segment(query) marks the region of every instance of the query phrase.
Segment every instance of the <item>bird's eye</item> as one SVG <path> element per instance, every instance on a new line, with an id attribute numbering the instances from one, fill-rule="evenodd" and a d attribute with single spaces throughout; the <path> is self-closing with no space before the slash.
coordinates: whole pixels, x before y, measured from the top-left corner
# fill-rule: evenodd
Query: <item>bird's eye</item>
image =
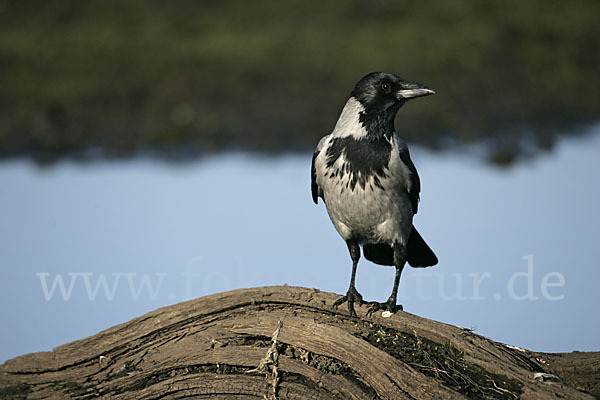
<path id="1" fill-rule="evenodd" d="M 391 90 L 391 85 L 387 82 L 385 82 L 381 84 L 381 88 L 385 93 L 389 93 Z"/>

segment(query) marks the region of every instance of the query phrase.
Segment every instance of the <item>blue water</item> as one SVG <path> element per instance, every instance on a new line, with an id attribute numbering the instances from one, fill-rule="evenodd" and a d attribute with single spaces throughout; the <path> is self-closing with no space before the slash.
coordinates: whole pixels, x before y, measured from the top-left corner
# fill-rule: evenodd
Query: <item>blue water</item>
<path id="1" fill-rule="evenodd" d="M 322 203 L 315 207 L 310 196 L 310 154 L 268 158 L 230 153 L 181 166 L 143 159 L 85 164 L 65 162 L 44 170 L 21 160 L 0 163 L 0 299 L 1 303 L 0 362 L 25 353 L 40 351 L 92 334 L 165 305 L 200 296 L 242 287 L 289 284 L 346 293 L 351 265 L 345 244 L 332 227 Z M 503 170 L 486 164 L 467 151 L 438 154 L 416 148 L 411 151 L 422 181 L 421 203 L 415 224 L 441 260 L 437 267 L 419 270 L 407 268 L 402 278 L 400 300 L 407 312 L 469 328 L 492 339 L 538 351 L 600 350 L 600 320 L 596 309 L 600 301 L 600 245 L 600 191 L 597 174 L 600 169 L 600 126 L 582 138 L 562 139 L 554 151 Z M 367 300 L 386 300 L 391 289 L 394 270 L 360 260 L 356 287 Z"/>

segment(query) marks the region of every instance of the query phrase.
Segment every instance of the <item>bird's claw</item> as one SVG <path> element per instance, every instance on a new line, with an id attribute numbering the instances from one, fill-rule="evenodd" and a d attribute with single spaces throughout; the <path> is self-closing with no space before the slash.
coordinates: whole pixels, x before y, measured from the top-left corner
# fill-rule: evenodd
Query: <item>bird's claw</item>
<path id="1" fill-rule="evenodd" d="M 353 306 L 355 302 L 361 305 L 365 303 L 361 295 L 354 287 L 350 287 L 346 295 L 341 297 L 333 303 L 333 307 L 337 309 L 337 307 L 345 302 L 349 303 L 348 304 L 348 308 L 350 316 L 355 317 L 357 316 Z"/>
<path id="2" fill-rule="evenodd" d="M 365 316 L 369 317 L 375 312 L 381 310 L 390 311 L 391 313 L 395 313 L 403 310 L 403 306 L 396 303 L 396 299 L 390 297 L 386 302 L 382 303 L 376 302 L 369 302 L 370 305 Z"/>

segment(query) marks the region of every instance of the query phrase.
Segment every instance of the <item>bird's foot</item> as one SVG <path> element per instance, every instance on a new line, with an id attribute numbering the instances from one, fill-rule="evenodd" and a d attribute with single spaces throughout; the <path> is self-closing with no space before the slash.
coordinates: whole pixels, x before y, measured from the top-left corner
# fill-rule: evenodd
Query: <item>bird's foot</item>
<path id="1" fill-rule="evenodd" d="M 370 305 L 366 313 L 367 317 L 371 316 L 375 312 L 380 310 L 389 311 L 392 313 L 396 313 L 398 311 L 402 311 L 403 309 L 402 305 L 396 304 L 396 298 L 390 297 L 387 301 L 383 303 L 375 302 L 369 302 Z"/>
<path id="2" fill-rule="evenodd" d="M 345 302 L 349 303 L 348 304 L 348 308 L 350 316 L 357 317 L 356 313 L 354 309 L 354 304 L 355 302 L 361 305 L 365 303 L 363 299 L 361 294 L 360 294 L 353 285 L 348 290 L 346 295 L 340 298 L 334 302 L 333 307 L 337 309 L 337 307 Z"/>

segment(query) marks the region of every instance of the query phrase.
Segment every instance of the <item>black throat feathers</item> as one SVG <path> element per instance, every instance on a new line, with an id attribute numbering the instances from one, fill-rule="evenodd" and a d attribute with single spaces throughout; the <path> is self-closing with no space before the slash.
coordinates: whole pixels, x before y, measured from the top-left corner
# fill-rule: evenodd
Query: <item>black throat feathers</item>
<path id="1" fill-rule="evenodd" d="M 326 154 L 326 163 L 329 175 L 329 178 L 343 178 L 347 173 L 350 177 L 345 187 L 353 191 L 359 185 L 364 190 L 370 177 L 373 177 L 373 184 L 383 190 L 380 179 L 387 176 L 387 170 L 391 156 L 392 147 L 390 141 L 390 134 L 376 137 L 372 137 L 366 136 L 360 139 L 350 136 L 333 138 Z M 343 164 L 336 166 L 336 162 L 343 154 L 344 162 Z M 372 185 L 369 189 L 373 190 Z"/>

